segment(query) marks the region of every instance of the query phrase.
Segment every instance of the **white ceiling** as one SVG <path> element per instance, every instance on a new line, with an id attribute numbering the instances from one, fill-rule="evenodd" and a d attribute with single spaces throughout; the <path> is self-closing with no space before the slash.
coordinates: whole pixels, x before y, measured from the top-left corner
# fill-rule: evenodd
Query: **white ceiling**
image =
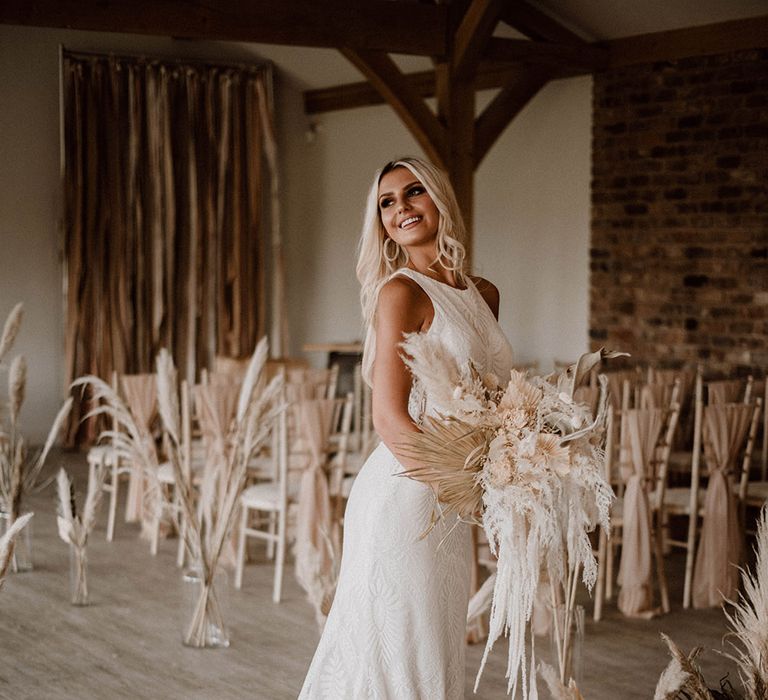
<path id="1" fill-rule="evenodd" d="M 768 0 L 529 0 L 537 6 L 586 39 L 591 40 L 610 39 L 633 35 L 688 27 L 768 14 Z M 303 89 L 325 87 L 363 80 L 362 75 L 336 50 L 257 44 L 248 44 L 247 48 L 262 57 L 273 61 L 281 72 Z M 432 64 L 427 57 L 397 56 L 396 60 L 406 72 L 430 69 Z"/>

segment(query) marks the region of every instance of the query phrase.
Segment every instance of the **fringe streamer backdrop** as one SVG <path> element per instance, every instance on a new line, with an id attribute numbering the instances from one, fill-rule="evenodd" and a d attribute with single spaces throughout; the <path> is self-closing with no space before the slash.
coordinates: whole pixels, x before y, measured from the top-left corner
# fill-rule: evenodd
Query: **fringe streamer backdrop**
<path id="1" fill-rule="evenodd" d="M 64 232 L 66 303 L 66 382 L 80 376 L 149 372 L 159 348 L 167 347 L 177 359 L 183 375 L 193 382 L 199 368 L 211 365 L 215 355 L 238 357 L 249 355 L 257 339 L 266 333 L 267 267 L 281 268 L 279 233 L 272 232 L 273 261 L 268 263 L 269 227 L 276 211 L 275 171 L 276 167 L 270 66 L 227 66 L 69 53 L 62 55 Z M 99 430 L 92 422 L 81 426 L 79 421 L 87 411 L 87 398 L 72 413 L 67 442 L 71 444 L 92 440 Z"/>

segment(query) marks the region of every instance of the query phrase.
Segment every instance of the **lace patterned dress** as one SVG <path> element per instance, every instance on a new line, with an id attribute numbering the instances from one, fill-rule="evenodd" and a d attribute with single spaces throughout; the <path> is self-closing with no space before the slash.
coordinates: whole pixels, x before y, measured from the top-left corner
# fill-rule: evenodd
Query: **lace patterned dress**
<path id="1" fill-rule="evenodd" d="M 421 539 L 435 502 L 431 491 L 426 485 L 396 475 L 404 469 L 383 442 L 372 453 L 355 480 L 346 508 L 341 572 L 334 602 L 299 698 L 337 700 L 450 700 L 464 697 L 466 611 L 469 597 L 471 553 L 469 526 L 459 523 L 446 538 L 454 522 L 441 523 L 425 539 Z M 466 290 L 458 289 L 406 268 L 394 273 L 412 278 L 430 296 L 434 309 L 434 319 L 427 333 L 438 337 L 460 362 L 472 358 L 479 370 L 505 376 L 512 367 L 512 351 L 490 309 L 471 280 Z M 429 398 L 414 384 L 409 401 L 409 412 L 416 423 L 431 408 Z"/>

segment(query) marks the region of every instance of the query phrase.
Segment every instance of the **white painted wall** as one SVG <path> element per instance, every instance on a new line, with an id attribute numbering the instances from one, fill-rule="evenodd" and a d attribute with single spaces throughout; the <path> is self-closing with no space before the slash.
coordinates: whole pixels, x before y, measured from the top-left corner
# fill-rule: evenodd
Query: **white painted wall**
<path id="1" fill-rule="evenodd" d="M 71 49 L 242 60 L 270 56 L 276 64 L 278 127 L 281 154 L 282 212 L 288 279 L 288 296 L 293 353 L 298 353 L 305 342 L 358 339 L 362 335 L 354 267 L 365 194 L 375 169 L 394 156 L 419 152 L 415 142 L 387 106 L 324 114 L 315 119 L 317 130 L 312 143 L 306 137 L 308 122 L 302 107 L 301 57 L 288 48 L 174 41 L 170 39 L 0 26 L 0 320 L 19 299 L 26 303 L 27 315 L 17 350 L 27 355 L 31 374 L 23 421 L 32 440 L 42 439 L 63 395 L 63 310 L 59 235 L 58 44 Z M 589 175 L 591 80 L 579 78 L 551 83 L 521 112 L 479 169 L 476 182 L 476 269 L 499 285 L 502 297 L 501 319 L 521 361 L 539 358 L 546 370 L 554 357 L 571 358 L 586 349 L 588 320 Z M 329 52 L 316 51 L 310 55 L 335 70 Z M 337 70 L 339 83 L 350 79 L 348 70 Z"/>

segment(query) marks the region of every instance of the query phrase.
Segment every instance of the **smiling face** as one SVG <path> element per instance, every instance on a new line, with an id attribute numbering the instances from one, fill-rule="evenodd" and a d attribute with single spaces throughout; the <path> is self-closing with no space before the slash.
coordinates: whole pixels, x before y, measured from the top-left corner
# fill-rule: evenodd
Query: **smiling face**
<path id="1" fill-rule="evenodd" d="M 400 245 L 406 248 L 434 245 L 436 239 L 440 217 L 439 211 L 426 189 L 414 174 L 407 167 L 396 167 L 381 178 L 378 191 L 378 202 L 380 218 L 387 234 Z"/>

